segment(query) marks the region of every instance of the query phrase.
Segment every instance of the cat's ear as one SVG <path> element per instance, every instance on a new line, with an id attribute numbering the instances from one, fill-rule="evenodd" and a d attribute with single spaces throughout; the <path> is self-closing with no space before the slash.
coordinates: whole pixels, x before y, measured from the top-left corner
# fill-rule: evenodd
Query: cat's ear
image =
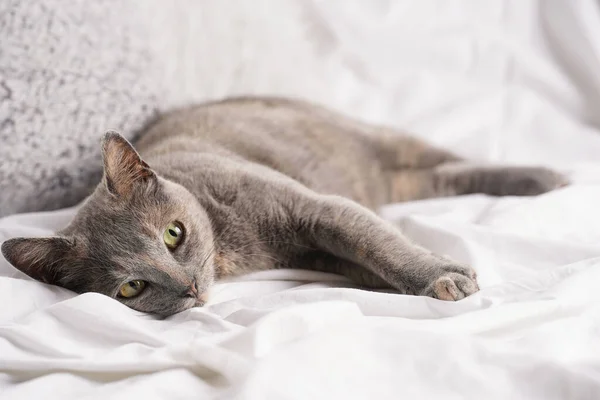
<path id="1" fill-rule="evenodd" d="M 64 262 L 72 250 L 74 245 L 70 240 L 58 237 L 50 237 L 46 238 L 16 238 L 8 240 L 2 243 L 1 250 L 4 257 L 16 268 L 33 278 L 37 280 L 51 284 L 57 284 L 63 275 L 64 271 Z"/>
<path id="2" fill-rule="evenodd" d="M 130 143 L 122 136 L 118 133 L 113 131 L 109 131 L 105 133 L 102 142 L 102 151 L 104 167 L 104 180 L 107 190 L 114 195 L 121 197 L 125 197 L 129 195 L 134 187 L 142 183 L 147 183 L 156 179 L 156 175 L 142 159 Z"/>

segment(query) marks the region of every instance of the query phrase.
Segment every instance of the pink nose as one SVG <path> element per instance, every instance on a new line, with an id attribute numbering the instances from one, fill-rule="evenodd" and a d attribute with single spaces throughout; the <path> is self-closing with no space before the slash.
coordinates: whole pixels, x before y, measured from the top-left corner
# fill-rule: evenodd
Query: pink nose
<path id="1" fill-rule="evenodd" d="M 192 283 L 190 288 L 188 292 L 188 295 L 195 298 L 198 298 L 198 291 L 196 282 L 195 279 Z"/>

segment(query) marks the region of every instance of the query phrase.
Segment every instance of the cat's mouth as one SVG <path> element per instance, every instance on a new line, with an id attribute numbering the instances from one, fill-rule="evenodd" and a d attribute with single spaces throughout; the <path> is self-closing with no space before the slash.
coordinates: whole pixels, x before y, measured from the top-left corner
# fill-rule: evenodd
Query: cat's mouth
<path id="1" fill-rule="evenodd" d="M 194 307 L 201 307 L 205 305 L 205 304 L 208 300 L 208 296 L 207 292 L 205 292 L 201 294 L 195 299 L 195 302 Z"/>
<path id="2" fill-rule="evenodd" d="M 200 307 L 204 306 L 205 303 L 206 302 L 199 299 L 198 298 L 195 302 L 194 307 Z"/>
<path id="3" fill-rule="evenodd" d="M 205 294 L 199 295 L 201 296 L 186 299 L 180 310 L 176 312 L 180 312 L 196 307 L 200 307 L 204 306 L 207 300 Z"/>

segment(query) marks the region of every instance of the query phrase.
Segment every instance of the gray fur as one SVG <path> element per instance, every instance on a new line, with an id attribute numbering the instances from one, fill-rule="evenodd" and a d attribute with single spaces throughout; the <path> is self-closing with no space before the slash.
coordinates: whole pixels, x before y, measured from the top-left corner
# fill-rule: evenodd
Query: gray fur
<path id="1" fill-rule="evenodd" d="M 2 253 L 16 267 L 35 278 L 80 292 L 94 291 L 108 295 L 137 310 L 168 315 L 204 302 L 202 295 L 216 279 L 256 270 L 286 267 L 301 267 L 344 274 L 367 287 L 393 287 L 403 293 L 430 296 L 445 300 L 458 300 L 478 290 L 474 269 L 439 256 L 410 242 L 400 231 L 371 211 L 386 202 L 479 192 L 495 195 L 535 195 L 566 184 L 563 176 L 543 168 L 472 166 L 454 155 L 387 128 L 364 124 L 305 102 L 269 98 L 238 98 L 175 111 L 163 117 L 144 134 L 136 146 L 140 155 L 120 135 L 109 131 L 103 140 L 104 180 L 81 208 L 73 221 L 53 239 L 11 239 L 2 245 Z M 172 252 L 162 242 L 162 233 L 171 220 L 183 223 L 186 233 L 183 243 Z M 147 288 L 137 297 L 126 299 L 117 296 L 120 285 L 136 278 L 148 282 Z"/>

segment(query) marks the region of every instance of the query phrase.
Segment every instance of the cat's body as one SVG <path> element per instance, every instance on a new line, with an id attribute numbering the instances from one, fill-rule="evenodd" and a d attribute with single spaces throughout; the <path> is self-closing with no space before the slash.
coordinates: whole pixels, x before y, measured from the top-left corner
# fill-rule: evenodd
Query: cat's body
<path id="1" fill-rule="evenodd" d="M 127 142 L 116 134 L 107 134 L 103 146 L 105 178 L 69 226 L 59 233 L 61 239 L 14 239 L 3 244 L 3 252 L 10 262 L 31 276 L 81 292 L 95 291 L 109 295 L 136 309 L 166 315 L 203 303 L 202 294 L 216 279 L 260 269 L 296 267 L 341 273 L 369 287 L 392 287 L 402 292 L 457 300 L 478 290 L 473 269 L 434 254 L 411 243 L 396 229 L 369 211 L 389 202 L 479 192 L 497 195 L 535 195 L 566 184 L 563 176 L 541 168 L 471 166 L 454 155 L 386 128 L 361 123 L 314 105 L 291 100 L 268 98 L 239 98 L 171 112 L 149 128 L 136 145 L 143 162 Z M 171 250 L 164 245 L 174 238 L 162 238 L 174 220 L 181 227 L 180 242 Z M 118 295 L 121 287 L 131 281 L 143 281 L 145 286 L 130 298 Z"/>
<path id="2" fill-rule="evenodd" d="M 156 156 L 166 154 L 172 158 L 174 152 L 193 152 L 197 158 L 220 156 L 219 162 L 229 164 L 250 162 L 266 166 L 296 180 L 319 193 L 345 196 L 372 208 L 389 201 L 383 166 L 378 156 L 378 142 L 369 136 L 370 131 L 375 132 L 374 127 L 362 124 L 318 107 L 299 102 L 282 99 L 270 99 L 238 98 L 175 111 L 162 118 L 147 131 L 135 145 L 142 158 L 150 163 Z M 194 169 L 192 164 L 184 167 Z"/>

